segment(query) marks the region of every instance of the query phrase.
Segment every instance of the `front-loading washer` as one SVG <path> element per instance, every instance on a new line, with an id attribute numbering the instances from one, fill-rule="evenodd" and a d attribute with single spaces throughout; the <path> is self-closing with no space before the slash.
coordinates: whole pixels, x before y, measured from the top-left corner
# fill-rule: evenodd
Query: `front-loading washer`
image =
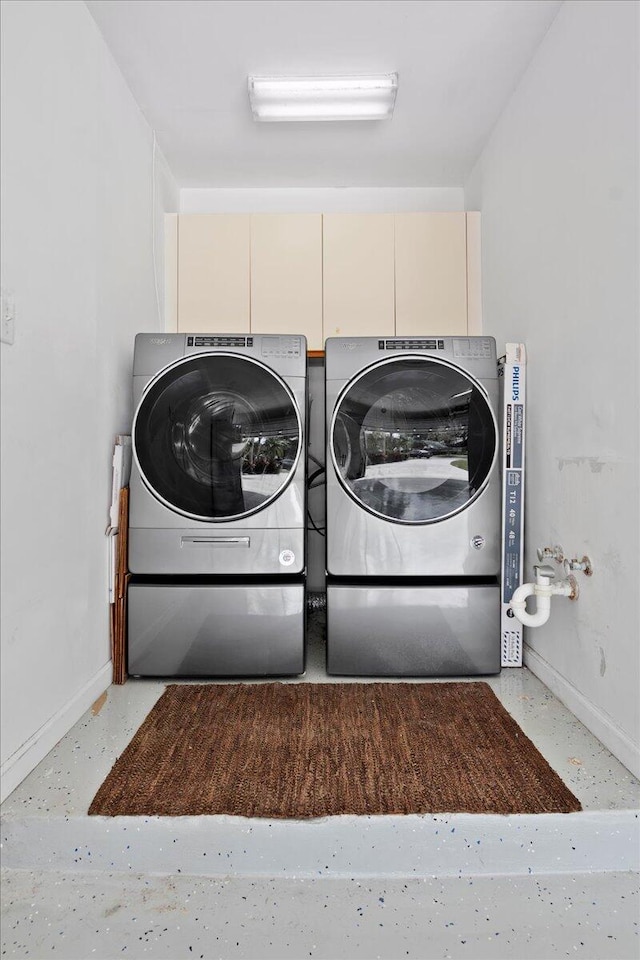
<path id="1" fill-rule="evenodd" d="M 495 340 L 489 337 L 328 338 L 325 349 L 327 436 L 327 524 L 326 537 L 328 670 L 332 673 L 371 675 L 468 675 L 500 672 L 499 613 L 500 519 L 499 431 L 498 426 L 499 387 Z"/>
<path id="2" fill-rule="evenodd" d="M 306 340 L 302 335 L 139 334 L 135 340 L 133 378 L 135 412 L 132 429 L 133 461 L 130 486 L 128 625 L 128 671 L 133 675 L 212 676 L 297 674 L 304 671 L 306 536 L 306 413 L 307 409 Z"/>

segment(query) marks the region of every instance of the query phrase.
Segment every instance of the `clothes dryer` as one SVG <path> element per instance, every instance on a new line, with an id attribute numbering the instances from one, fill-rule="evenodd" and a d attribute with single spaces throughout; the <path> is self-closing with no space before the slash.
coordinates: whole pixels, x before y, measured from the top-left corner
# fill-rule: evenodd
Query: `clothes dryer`
<path id="1" fill-rule="evenodd" d="M 496 673 L 500 668 L 499 611 L 500 527 L 500 498 L 498 406 L 498 375 L 495 341 L 489 337 L 369 338 L 328 338 L 325 353 L 327 430 L 327 554 L 328 668 L 331 673 L 374 675 L 463 675 Z"/>
<path id="2" fill-rule="evenodd" d="M 129 567 L 132 575 L 128 593 L 129 673 L 143 675 L 272 675 L 304 672 L 304 577 L 306 566 L 306 338 L 299 336 L 171 334 L 139 334 L 135 341 L 133 379 L 135 412 L 132 430 L 133 461 L 130 489 Z"/>

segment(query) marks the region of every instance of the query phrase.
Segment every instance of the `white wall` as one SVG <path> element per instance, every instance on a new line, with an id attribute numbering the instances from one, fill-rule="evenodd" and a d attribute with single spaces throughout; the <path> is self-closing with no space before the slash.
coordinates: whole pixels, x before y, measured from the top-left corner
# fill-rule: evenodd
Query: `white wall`
<path id="1" fill-rule="evenodd" d="M 180 189 L 180 213 L 340 213 L 464 211 L 464 189 L 460 188 L 450 188 L 257 188 L 237 189 L 185 188 Z"/>
<path id="2" fill-rule="evenodd" d="M 156 187 L 152 175 L 153 137 L 84 4 L 70 0 L 18 2 L 3 0 L 2 13 L 2 286 L 13 293 L 17 314 L 15 344 L 2 344 L 2 766 L 4 795 L 22 779 L 110 683 L 106 542 L 113 435 L 130 430 L 132 349 L 135 332 L 162 328 L 162 210 L 177 209 L 177 193 L 160 155 L 156 153 Z M 153 260 L 154 226 L 160 286 L 157 303 Z"/>
<path id="3" fill-rule="evenodd" d="M 483 318 L 485 331 L 501 341 L 524 341 L 528 350 L 527 540 L 525 572 L 530 579 L 537 546 L 561 544 L 569 555 L 591 555 L 596 571 L 590 580 L 579 574 L 581 594 L 577 604 L 554 598 L 548 625 L 526 632 L 527 663 L 627 766 L 639 775 L 639 619 L 638 576 L 639 490 L 638 447 L 639 434 L 638 163 L 638 4 L 608 0 L 566 0 L 499 121 L 466 187 L 466 206 L 482 211 L 483 249 Z"/>

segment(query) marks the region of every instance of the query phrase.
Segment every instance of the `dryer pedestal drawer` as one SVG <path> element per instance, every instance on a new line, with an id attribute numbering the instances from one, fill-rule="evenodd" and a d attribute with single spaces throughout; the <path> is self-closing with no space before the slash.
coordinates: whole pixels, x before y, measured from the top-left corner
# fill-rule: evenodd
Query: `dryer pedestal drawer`
<path id="1" fill-rule="evenodd" d="M 327 588 L 327 669 L 329 674 L 365 676 L 428 676 L 432 677 L 485 675 L 500 673 L 500 597 L 498 584 L 438 585 L 395 585 L 329 584 Z"/>
<path id="2" fill-rule="evenodd" d="M 130 675 L 175 677 L 274 676 L 302 674 L 305 668 L 305 599 L 303 582 L 302 583 L 203 584 L 131 583 L 128 590 L 128 671 Z"/>

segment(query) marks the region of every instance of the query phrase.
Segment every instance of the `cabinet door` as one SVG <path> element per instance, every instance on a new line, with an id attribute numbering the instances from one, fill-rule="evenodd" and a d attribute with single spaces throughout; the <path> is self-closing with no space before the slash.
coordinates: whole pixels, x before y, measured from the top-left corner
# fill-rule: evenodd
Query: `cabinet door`
<path id="1" fill-rule="evenodd" d="M 164 214 L 164 311 L 165 331 L 172 332 L 177 332 L 178 304 L 178 223 L 179 217 L 177 213 Z"/>
<path id="2" fill-rule="evenodd" d="M 447 335 L 467 335 L 467 284 L 466 217 L 464 212 L 440 213 L 398 213 L 395 221 L 396 335 L 442 334 Z"/>
<path id="3" fill-rule="evenodd" d="M 262 333 L 304 334 L 310 351 L 323 349 L 322 332 L 322 218 L 320 214 L 256 214 L 251 217 L 251 331 Z"/>
<path id="4" fill-rule="evenodd" d="M 394 335 L 394 214 L 324 214 L 323 222 L 323 337 L 343 336 Z"/>
<path id="5" fill-rule="evenodd" d="M 188 214 L 179 216 L 178 233 L 178 332 L 249 332 L 249 310 L 250 296 L 250 216 L 246 214 L 229 215 L 219 214 Z"/>
<path id="6" fill-rule="evenodd" d="M 467 240 L 467 334 L 472 335 L 482 335 L 482 298 L 481 275 L 481 214 L 477 212 L 466 212 Z"/>

